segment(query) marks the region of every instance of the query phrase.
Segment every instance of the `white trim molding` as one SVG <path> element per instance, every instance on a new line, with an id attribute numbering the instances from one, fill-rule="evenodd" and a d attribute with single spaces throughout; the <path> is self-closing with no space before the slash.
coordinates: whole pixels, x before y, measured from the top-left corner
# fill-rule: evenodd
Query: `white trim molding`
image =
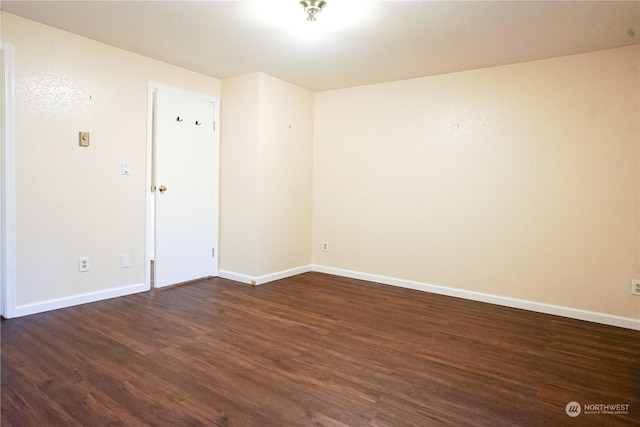
<path id="1" fill-rule="evenodd" d="M 60 309 L 82 304 L 100 301 L 112 298 L 144 292 L 149 290 L 146 283 L 142 283 L 106 290 L 82 294 L 40 302 L 18 306 L 16 307 L 15 314 L 16 317 L 40 313 L 57 309 Z"/>
<path id="2" fill-rule="evenodd" d="M 635 319 L 603 313 L 589 311 L 567 307 L 547 304 L 501 296 L 441 286 L 383 276 L 313 264 L 311 271 L 318 272 L 367 281 L 449 296 L 481 302 L 521 309 L 575 319 L 635 330 L 640 330 L 640 319 Z"/>
<path id="3" fill-rule="evenodd" d="M 218 270 L 218 277 L 225 279 L 234 281 L 245 284 L 252 284 L 253 279 L 251 276 L 225 270 Z"/>
<path id="4" fill-rule="evenodd" d="M 15 293 L 16 289 L 16 232 L 15 209 L 15 132 L 14 45 L 3 41 L 0 44 L 3 55 L 3 70 L 4 97 L 3 101 L 4 109 L 4 116 L 2 120 L 2 152 L 0 156 L 2 162 L 0 169 L 2 176 L 0 226 L 1 239 L 0 250 L 0 268 L 1 272 L 0 283 L 1 300 L 0 313 L 5 318 L 15 317 L 16 301 Z"/>
<path id="5" fill-rule="evenodd" d="M 279 280 L 312 271 L 311 268 L 313 267 L 310 265 L 302 266 L 281 271 L 273 273 L 260 276 L 255 279 L 256 285 L 260 285 Z"/>
<path id="6" fill-rule="evenodd" d="M 218 277 L 256 286 L 279 280 L 312 271 L 312 265 L 305 265 L 256 277 L 219 269 L 218 273 Z"/>

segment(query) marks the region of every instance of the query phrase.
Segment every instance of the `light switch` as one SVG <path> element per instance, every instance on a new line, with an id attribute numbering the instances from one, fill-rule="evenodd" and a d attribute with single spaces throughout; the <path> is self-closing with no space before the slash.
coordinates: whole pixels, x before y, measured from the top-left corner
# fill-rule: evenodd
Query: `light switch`
<path id="1" fill-rule="evenodd" d="M 127 252 L 127 254 L 121 254 L 121 268 L 129 268 L 130 266 L 130 256 Z"/>
<path id="2" fill-rule="evenodd" d="M 126 162 L 122 162 L 122 175 L 129 175 L 130 173 L 130 168 L 129 163 L 125 161 Z"/>
<path id="3" fill-rule="evenodd" d="M 84 147 L 88 147 L 89 145 L 89 132 L 79 132 L 79 146 Z"/>

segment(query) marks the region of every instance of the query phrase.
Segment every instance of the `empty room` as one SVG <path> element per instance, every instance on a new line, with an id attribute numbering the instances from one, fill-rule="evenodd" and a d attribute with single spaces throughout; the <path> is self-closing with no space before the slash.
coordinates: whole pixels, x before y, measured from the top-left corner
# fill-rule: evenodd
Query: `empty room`
<path id="1" fill-rule="evenodd" d="M 0 6 L 1 167 L 0 230 L 0 397 L 2 426 L 362 426 L 640 426 L 640 1 L 370 1 L 358 0 L 179 1 L 1 1 Z"/>

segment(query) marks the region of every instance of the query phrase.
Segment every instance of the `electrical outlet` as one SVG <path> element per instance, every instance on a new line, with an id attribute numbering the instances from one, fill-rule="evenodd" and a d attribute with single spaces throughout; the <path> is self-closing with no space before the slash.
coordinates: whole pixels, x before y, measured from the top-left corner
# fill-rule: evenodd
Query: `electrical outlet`
<path id="1" fill-rule="evenodd" d="M 636 279 L 635 279 L 631 281 L 631 294 L 633 295 L 640 296 L 640 280 Z"/>
<path id="2" fill-rule="evenodd" d="M 85 272 L 90 270 L 90 257 L 86 256 L 84 257 L 80 257 L 79 260 L 79 272 Z"/>
<path id="3" fill-rule="evenodd" d="M 322 251 L 324 252 L 328 252 L 329 250 L 329 242 L 327 241 L 323 241 L 322 244 Z"/>

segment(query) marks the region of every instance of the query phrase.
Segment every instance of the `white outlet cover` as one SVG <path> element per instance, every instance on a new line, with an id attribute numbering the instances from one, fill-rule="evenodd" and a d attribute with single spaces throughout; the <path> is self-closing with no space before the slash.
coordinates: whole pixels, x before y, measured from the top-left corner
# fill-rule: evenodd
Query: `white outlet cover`
<path id="1" fill-rule="evenodd" d="M 85 272 L 90 270 L 90 257 L 80 257 L 79 260 L 79 272 Z"/>

